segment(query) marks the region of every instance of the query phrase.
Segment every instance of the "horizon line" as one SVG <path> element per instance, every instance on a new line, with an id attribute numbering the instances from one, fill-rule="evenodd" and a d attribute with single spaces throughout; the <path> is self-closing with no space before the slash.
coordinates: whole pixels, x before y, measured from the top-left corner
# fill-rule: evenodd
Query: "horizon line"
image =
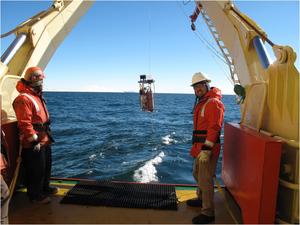
<path id="1" fill-rule="evenodd" d="M 47 92 L 55 92 L 72 93 L 130 93 L 139 94 L 139 92 L 133 91 L 86 91 L 74 90 L 76 91 L 68 90 L 45 90 L 44 93 Z M 156 92 L 153 94 L 187 94 L 194 95 L 194 93 L 190 93 L 176 92 Z M 225 93 L 221 95 L 235 95 L 234 93 L 230 94 L 229 93 Z"/>

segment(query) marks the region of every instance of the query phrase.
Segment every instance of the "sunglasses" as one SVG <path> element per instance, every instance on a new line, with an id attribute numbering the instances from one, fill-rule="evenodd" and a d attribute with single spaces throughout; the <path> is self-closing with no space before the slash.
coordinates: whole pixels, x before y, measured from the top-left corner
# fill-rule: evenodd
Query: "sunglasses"
<path id="1" fill-rule="evenodd" d="M 40 80 L 42 80 L 46 77 L 45 76 L 43 73 L 37 72 L 33 72 L 35 73 L 32 73 L 30 78 L 31 82 L 36 82 Z"/>
<path id="2" fill-rule="evenodd" d="M 206 86 L 206 82 L 200 82 L 196 84 L 192 87 L 194 88 L 201 87 L 205 87 Z"/>

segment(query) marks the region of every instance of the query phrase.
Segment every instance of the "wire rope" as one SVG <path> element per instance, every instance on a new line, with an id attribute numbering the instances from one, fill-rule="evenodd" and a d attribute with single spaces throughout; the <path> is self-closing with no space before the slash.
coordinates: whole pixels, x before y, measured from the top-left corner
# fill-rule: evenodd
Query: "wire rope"
<path id="1" fill-rule="evenodd" d="M 197 31 L 194 32 L 194 33 L 196 36 L 204 45 L 205 46 L 220 60 L 227 65 L 229 64 L 225 61 L 223 54 L 222 54 L 207 40 L 206 39 L 202 34 Z M 178 1 L 177 3 L 179 4 L 180 8 L 187 19 L 189 20 L 189 16 L 187 14 L 184 10 L 182 6 Z"/>
<path id="2" fill-rule="evenodd" d="M 226 65 L 228 66 L 228 64 L 224 58 L 223 54 L 213 46 L 213 44 L 208 41 L 200 32 L 196 31 L 194 33 L 195 35 L 204 45 L 212 54 L 211 53 L 212 58 L 216 63 L 218 66 L 224 73 L 229 82 L 233 85 L 233 82 L 230 75 L 229 75 L 227 70 L 226 70 L 221 66 L 220 61 Z M 179 2 L 177 2 L 180 7 L 181 10 L 185 17 L 189 19 L 189 17 L 185 11 L 182 6 Z M 185 4 L 183 0 L 183 5 L 186 5 L 192 1 L 189 1 L 186 3 Z M 202 27 L 201 25 L 200 27 Z"/>

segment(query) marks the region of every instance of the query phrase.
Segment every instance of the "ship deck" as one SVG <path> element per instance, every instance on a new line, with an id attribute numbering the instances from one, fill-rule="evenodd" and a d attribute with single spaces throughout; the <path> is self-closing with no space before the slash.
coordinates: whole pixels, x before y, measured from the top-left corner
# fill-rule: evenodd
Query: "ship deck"
<path id="1" fill-rule="evenodd" d="M 61 204 L 60 202 L 63 197 L 76 183 L 75 181 L 71 182 L 69 181 L 57 180 L 51 183 L 59 188 L 59 192 L 55 195 L 51 197 L 51 203 L 42 205 L 44 204 L 31 203 L 27 197 L 24 188 L 16 191 L 11 201 L 9 215 L 9 223 L 16 224 L 191 224 L 192 218 L 198 215 L 201 209 L 185 205 L 187 200 L 196 197 L 196 188 L 188 186 L 176 186 L 176 193 L 178 200 L 178 210 L 139 209 L 115 207 L 95 206 L 68 204 Z M 241 222 L 239 209 L 223 187 L 223 193 L 218 192 L 218 189 L 215 189 L 215 224 L 231 224 L 237 222 Z M 230 215 L 232 212 L 235 219 Z"/>

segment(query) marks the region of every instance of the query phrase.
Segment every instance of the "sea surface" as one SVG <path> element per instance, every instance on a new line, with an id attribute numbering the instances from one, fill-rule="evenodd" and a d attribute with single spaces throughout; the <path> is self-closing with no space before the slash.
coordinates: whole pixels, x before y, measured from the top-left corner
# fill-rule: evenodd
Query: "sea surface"
<path id="1" fill-rule="evenodd" d="M 194 117 L 191 113 L 195 98 L 193 94 L 155 94 L 155 113 L 144 112 L 140 109 L 138 93 L 104 93 L 46 92 L 45 96 L 52 121 L 52 130 L 55 141 L 53 148 L 53 160 L 52 177 L 116 180 L 138 182 L 149 182 L 172 183 L 191 184 L 195 183 L 192 174 L 192 158 L 189 154 L 193 126 L 192 121 Z M 235 102 L 235 95 L 223 95 L 223 101 L 226 107 L 225 116 L 225 122 L 240 122 L 240 108 Z M 217 176 L 221 176 L 221 166 L 222 154 L 221 152 L 217 170 Z M 223 129 L 220 142 L 223 143 Z"/>

